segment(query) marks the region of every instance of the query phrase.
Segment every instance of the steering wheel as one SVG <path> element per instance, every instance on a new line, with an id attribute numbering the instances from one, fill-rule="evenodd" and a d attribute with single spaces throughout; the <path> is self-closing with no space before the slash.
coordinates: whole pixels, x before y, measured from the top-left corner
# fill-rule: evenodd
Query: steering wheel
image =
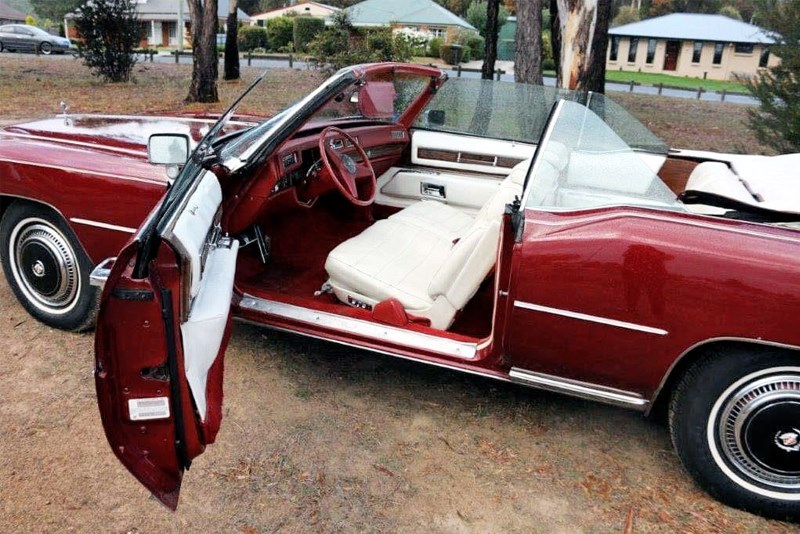
<path id="1" fill-rule="evenodd" d="M 319 139 L 319 148 L 322 162 L 332 181 L 347 200 L 357 206 L 367 206 L 373 203 L 377 188 L 376 176 L 367 154 L 353 137 L 341 129 L 332 126 L 324 129 L 321 133 Z M 345 141 L 349 142 L 356 151 L 360 161 L 343 152 L 347 147 Z M 369 179 L 366 190 L 359 194 L 357 180 Z M 341 150 L 336 150 L 332 145 L 333 139 L 341 139 Z"/>

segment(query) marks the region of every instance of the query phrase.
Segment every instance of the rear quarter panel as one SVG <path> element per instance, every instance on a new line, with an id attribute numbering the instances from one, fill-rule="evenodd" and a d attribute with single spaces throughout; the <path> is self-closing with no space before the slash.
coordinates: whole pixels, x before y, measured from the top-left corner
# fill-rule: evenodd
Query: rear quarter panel
<path id="1" fill-rule="evenodd" d="M 562 214 L 527 211 L 523 242 L 517 245 L 511 299 L 663 330 L 663 335 L 515 307 L 507 327 L 508 351 L 513 366 L 628 390 L 651 397 L 674 362 L 692 346 L 717 338 L 738 338 L 800 346 L 797 312 L 800 308 L 800 232 L 763 225 L 643 209 L 615 208 Z"/>

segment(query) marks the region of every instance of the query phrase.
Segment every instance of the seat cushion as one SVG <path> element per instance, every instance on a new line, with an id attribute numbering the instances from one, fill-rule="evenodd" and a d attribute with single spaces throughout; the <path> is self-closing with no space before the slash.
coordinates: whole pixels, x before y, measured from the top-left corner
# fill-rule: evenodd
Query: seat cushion
<path id="1" fill-rule="evenodd" d="M 349 295 L 370 305 L 392 297 L 397 298 L 409 312 L 429 308 L 433 302 L 428 290 L 431 281 L 448 256 L 453 245 L 449 239 L 427 229 L 399 222 L 390 218 L 376 222 L 356 237 L 341 243 L 328 256 L 325 267 L 338 298 L 346 303 Z"/>
<path id="2" fill-rule="evenodd" d="M 742 202 L 751 204 L 756 201 L 744 185 L 725 163 L 708 161 L 697 165 L 690 175 L 685 187 L 686 191 L 696 191 L 710 193 Z M 710 215 L 723 215 L 727 210 L 719 207 L 696 204 L 686 204 L 687 209 L 695 213 Z"/>
<path id="3" fill-rule="evenodd" d="M 424 200 L 414 204 L 391 216 L 389 220 L 427 230 L 451 242 L 463 236 L 464 232 L 471 226 L 474 220 L 472 216 L 458 209 L 443 203 L 431 200 Z"/>

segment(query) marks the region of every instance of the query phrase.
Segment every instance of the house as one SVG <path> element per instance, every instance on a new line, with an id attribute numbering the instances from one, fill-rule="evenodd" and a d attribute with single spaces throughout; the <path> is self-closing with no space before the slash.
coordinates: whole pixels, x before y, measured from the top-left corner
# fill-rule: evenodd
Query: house
<path id="1" fill-rule="evenodd" d="M 0 25 L 7 24 L 24 24 L 26 20 L 27 16 L 26 14 L 8 6 L 0 2 Z"/>
<path id="2" fill-rule="evenodd" d="M 251 16 L 251 25 L 265 26 L 267 20 L 286 15 L 305 15 L 322 18 L 327 18 L 334 13 L 340 10 L 339 8 L 316 2 L 309 1 L 276 9 L 263 13 Z"/>
<path id="3" fill-rule="evenodd" d="M 756 26 L 721 15 L 675 13 L 615 27 L 610 30 L 607 63 L 607 70 L 651 72 L 718 80 L 730 80 L 739 75 L 754 76 L 760 68 L 775 66 L 780 59 L 770 54 L 769 47 L 774 41 L 766 31 Z"/>
<path id="4" fill-rule="evenodd" d="M 379 26 L 388 25 L 394 28 L 407 28 L 427 32 L 446 41 L 452 41 L 459 31 L 467 30 L 477 32 L 476 28 L 464 20 L 432 0 L 367 0 L 347 8 L 354 26 L 358 27 Z"/>
<path id="5" fill-rule="evenodd" d="M 178 2 L 174 0 L 137 0 L 135 4 L 138 17 L 145 30 L 145 36 L 142 40 L 141 46 L 164 46 L 174 47 L 178 46 Z M 186 40 L 189 34 L 190 20 L 189 9 L 187 1 L 183 0 L 183 6 L 182 16 L 184 31 L 184 46 L 191 44 Z M 220 28 L 224 28 L 227 19 L 229 7 L 228 0 L 218 0 L 218 19 Z M 76 11 L 65 16 L 64 26 L 67 37 L 74 39 L 79 38 L 76 29 L 69 23 L 76 18 Z M 237 13 L 239 22 L 248 23 L 250 19 L 240 8 Z"/>

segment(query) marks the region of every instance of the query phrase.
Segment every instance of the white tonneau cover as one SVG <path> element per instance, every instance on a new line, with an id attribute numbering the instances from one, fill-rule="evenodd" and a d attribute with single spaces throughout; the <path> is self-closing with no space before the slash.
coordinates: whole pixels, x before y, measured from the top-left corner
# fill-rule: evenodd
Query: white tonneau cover
<path id="1" fill-rule="evenodd" d="M 690 178 L 686 188 L 729 196 L 725 191 L 730 191 L 731 187 L 723 187 L 723 182 L 738 181 L 750 195 L 737 195 L 732 198 L 766 209 L 787 213 L 800 213 L 800 154 L 791 154 L 776 156 L 740 155 L 693 151 L 678 151 L 677 155 L 706 158 L 713 161 L 728 163 L 733 173 L 719 165 L 713 178 L 707 175 L 701 180 Z M 693 173 L 698 172 L 701 166 L 710 165 L 704 162 Z"/>

